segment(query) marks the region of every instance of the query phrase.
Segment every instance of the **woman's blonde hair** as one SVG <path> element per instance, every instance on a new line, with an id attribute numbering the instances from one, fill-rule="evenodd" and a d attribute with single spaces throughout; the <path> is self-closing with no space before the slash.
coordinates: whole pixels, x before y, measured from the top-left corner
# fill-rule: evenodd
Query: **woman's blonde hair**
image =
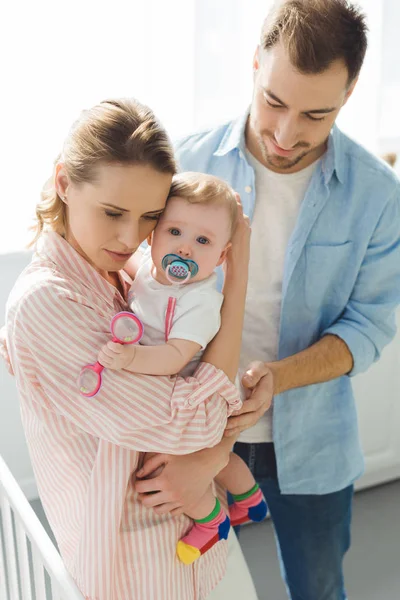
<path id="1" fill-rule="evenodd" d="M 177 197 L 185 199 L 189 203 L 194 204 L 217 205 L 226 206 L 229 213 L 231 224 L 231 236 L 235 229 L 237 220 L 238 208 L 235 193 L 231 186 L 223 180 L 215 176 L 207 174 L 195 172 L 183 172 L 174 175 L 169 195 L 169 197 Z"/>
<path id="2" fill-rule="evenodd" d="M 167 134 L 150 109 L 133 99 L 112 99 L 104 101 L 90 109 L 82 112 L 80 118 L 74 123 L 64 144 L 62 152 L 56 159 L 52 176 L 46 183 L 42 190 L 41 199 L 36 208 L 36 222 L 33 227 L 35 235 L 31 245 L 35 243 L 44 230 L 52 230 L 63 236 L 66 232 L 66 206 L 55 189 L 55 173 L 57 163 L 62 162 L 71 181 L 76 184 L 94 181 L 96 168 L 101 164 L 148 164 L 160 172 L 173 174 L 177 171 L 173 149 Z"/>

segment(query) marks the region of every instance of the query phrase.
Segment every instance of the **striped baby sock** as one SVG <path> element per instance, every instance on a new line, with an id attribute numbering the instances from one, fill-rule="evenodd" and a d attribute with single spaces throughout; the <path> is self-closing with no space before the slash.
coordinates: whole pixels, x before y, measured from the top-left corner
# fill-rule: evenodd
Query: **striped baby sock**
<path id="1" fill-rule="evenodd" d="M 177 554 L 179 558 L 183 563 L 188 565 L 192 563 L 219 541 L 223 539 L 227 539 L 230 527 L 230 519 L 222 509 L 219 501 L 217 498 L 214 510 L 205 518 L 197 520 L 194 519 L 194 525 L 187 535 L 180 540 L 177 545 Z"/>
<path id="2" fill-rule="evenodd" d="M 232 526 L 236 526 L 248 521 L 262 521 L 266 516 L 268 511 L 267 504 L 257 482 L 248 492 L 238 495 L 232 494 L 235 503 L 229 507 L 230 517 Z"/>

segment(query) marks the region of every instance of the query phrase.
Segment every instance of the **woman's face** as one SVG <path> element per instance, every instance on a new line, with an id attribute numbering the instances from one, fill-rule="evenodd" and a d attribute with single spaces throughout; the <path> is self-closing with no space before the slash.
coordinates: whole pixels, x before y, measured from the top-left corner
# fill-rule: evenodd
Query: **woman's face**
<path id="1" fill-rule="evenodd" d="M 70 181 L 63 165 L 59 165 L 56 174 L 56 189 L 67 205 L 67 218 L 68 228 L 66 240 L 103 275 L 123 268 L 127 261 L 154 228 L 165 206 L 172 180 L 172 175 L 160 172 L 148 165 L 134 165 L 102 164 L 97 169 L 93 182 L 76 184 Z"/>

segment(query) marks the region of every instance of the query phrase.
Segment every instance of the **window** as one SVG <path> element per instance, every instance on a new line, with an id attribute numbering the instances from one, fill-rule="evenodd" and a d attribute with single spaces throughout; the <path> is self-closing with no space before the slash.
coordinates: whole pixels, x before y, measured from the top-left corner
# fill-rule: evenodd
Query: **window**
<path id="1" fill-rule="evenodd" d="M 27 233 L 42 186 L 51 173 L 53 162 L 60 149 L 68 128 L 81 109 L 111 96 L 134 96 L 151 107 L 173 137 L 226 120 L 242 112 L 251 101 L 252 83 L 252 60 L 263 21 L 271 0 L 186 0 L 115 0 L 111 3 L 103 0 L 71 0 L 67 3 L 43 0 L 30 3 L 8 3 L 2 14 L 3 33 L 0 37 L 0 50 L 2 58 L 1 133 L 1 184 L 0 253 L 22 249 L 30 237 Z M 400 135 L 397 107 L 400 103 L 400 71 L 395 50 L 400 22 L 400 9 L 396 0 L 361 0 L 371 23 L 370 47 L 363 72 L 355 92 L 339 119 L 341 127 L 373 150 Z"/>

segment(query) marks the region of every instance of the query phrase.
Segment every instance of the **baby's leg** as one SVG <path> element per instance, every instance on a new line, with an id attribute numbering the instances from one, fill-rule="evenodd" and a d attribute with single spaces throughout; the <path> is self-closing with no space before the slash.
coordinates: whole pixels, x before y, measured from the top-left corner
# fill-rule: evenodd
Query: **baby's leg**
<path id="1" fill-rule="evenodd" d="M 231 452 L 228 464 L 216 477 L 216 481 L 221 484 L 232 494 L 234 500 L 234 504 L 230 506 L 230 516 L 232 527 L 248 521 L 262 521 L 266 516 L 268 510 L 265 499 L 260 489 L 248 467 L 240 457 Z"/>
<path id="2" fill-rule="evenodd" d="M 222 509 L 219 501 L 214 495 L 210 486 L 206 493 L 196 505 L 187 509 L 185 507 L 185 513 L 195 521 L 190 531 L 177 543 L 177 554 L 180 560 L 186 564 L 191 564 L 220 540 L 227 539 L 230 527 L 230 519 Z"/>

